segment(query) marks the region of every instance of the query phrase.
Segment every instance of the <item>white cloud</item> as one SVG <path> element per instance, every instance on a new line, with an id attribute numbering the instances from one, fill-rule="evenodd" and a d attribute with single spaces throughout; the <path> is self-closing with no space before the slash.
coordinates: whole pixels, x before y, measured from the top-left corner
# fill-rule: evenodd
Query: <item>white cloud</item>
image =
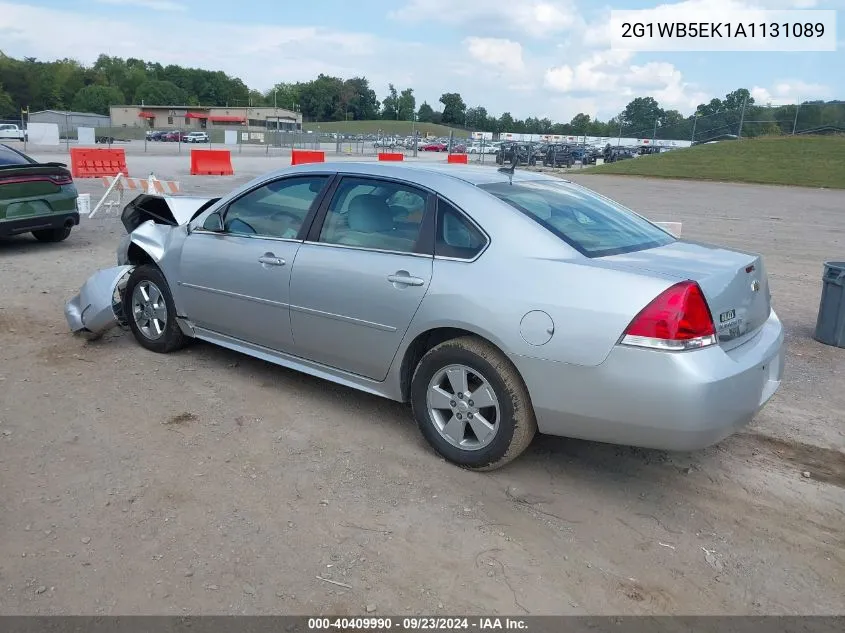
<path id="1" fill-rule="evenodd" d="M 569 95 L 582 96 L 592 93 L 603 94 L 604 109 L 618 109 L 636 96 L 652 96 L 665 107 L 689 111 L 708 96 L 683 80 L 682 74 L 673 64 L 666 62 L 651 62 L 641 65 L 632 64 L 634 54 L 628 51 L 608 50 L 594 53 L 586 59 L 574 65 L 566 65 L 550 68 L 545 75 L 545 86 L 552 91 Z"/>
<path id="2" fill-rule="evenodd" d="M 810 84 L 797 80 L 795 81 L 780 81 L 770 88 L 755 86 L 750 92 L 756 103 L 762 105 L 780 105 L 793 104 L 804 101 L 830 98 L 830 88 L 820 84 Z"/>
<path id="3" fill-rule="evenodd" d="M 573 0 L 408 0 L 406 5 L 390 13 L 390 17 L 403 21 L 418 22 L 436 22 L 457 26 L 470 26 L 498 31 L 518 32 L 532 37 L 543 38 L 563 32 L 581 24 L 580 14 Z"/>
<path id="4" fill-rule="evenodd" d="M 508 72 L 519 72 L 525 69 L 522 52 L 522 47 L 519 43 L 506 39 L 470 37 L 463 41 L 471 57 L 480 63 L 489 66 Z"/>
<path id="5" fill-rule="evenodd" d="M 159 12 L 183 12 L 187 11 L 186 5 L 168 0 L 96 0 L 99 4 L 104 4 L 122 6 L 132 6 Z"/>

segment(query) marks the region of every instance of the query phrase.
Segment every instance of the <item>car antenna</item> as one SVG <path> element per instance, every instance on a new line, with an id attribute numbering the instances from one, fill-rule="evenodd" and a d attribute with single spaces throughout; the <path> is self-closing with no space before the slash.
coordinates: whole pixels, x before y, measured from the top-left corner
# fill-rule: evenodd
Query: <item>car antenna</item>
<path id="1" fill-rule="evenodd" d="M 518 162 L 518 158 L 516 156 L 512 162 L 510 167 L 499 167 L 498 172 L 508 175 L 509 179 L 509 184 L 512 185 L 513 183 L 513 176 Z"/>

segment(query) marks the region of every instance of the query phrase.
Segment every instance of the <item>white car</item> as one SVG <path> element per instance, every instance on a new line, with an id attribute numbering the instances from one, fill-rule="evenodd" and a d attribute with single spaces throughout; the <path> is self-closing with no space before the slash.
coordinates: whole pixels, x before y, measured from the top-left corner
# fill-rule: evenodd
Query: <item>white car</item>
<path id="1" fill-rule="evenodd" d="M 24 141 L 27 137 L 26 131 L 21 129 L 16 124 L 0 124 L 0 140 L 15 140 Z"/>
<path id="2" fill-rule="evenodd" d="M 189 143 L 208 143 L 209 139 L 208 134 L 204 132 L 191 132 L 184 136 L 184 142 Z"/>

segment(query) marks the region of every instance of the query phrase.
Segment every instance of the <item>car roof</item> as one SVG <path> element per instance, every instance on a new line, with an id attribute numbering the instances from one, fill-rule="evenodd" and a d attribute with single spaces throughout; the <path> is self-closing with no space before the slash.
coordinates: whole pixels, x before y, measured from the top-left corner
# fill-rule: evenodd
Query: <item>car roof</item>
<path id="1" fill-rule="evenodd" d="M 341 172 L 365 175 L 413 179 L 429 174 L 439 175 L 457 179 L 476 186 L 490 184 L 511 182 L 510 176 L 494 168 L 470 165 L 446 164 L 406 163 L 402 165 L 375 162 L 338 161 L 332 162 L 306 164 L 280 170 L 279 174 L 301 173 L 322 171 Z M 562 179 L 541 173 L 516 169 L 512 176 L 513 182 L 538 181 L 568 182 Z"/>

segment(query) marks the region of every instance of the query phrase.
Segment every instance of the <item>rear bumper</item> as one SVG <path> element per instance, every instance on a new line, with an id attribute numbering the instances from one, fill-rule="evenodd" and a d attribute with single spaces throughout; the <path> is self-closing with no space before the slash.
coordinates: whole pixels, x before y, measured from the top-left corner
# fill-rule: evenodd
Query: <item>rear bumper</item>
<path id="1" fill-rule="evenodd" d="M 11 220 L 0 220 L 0 237 L 6 237 L 31 232 L 37 230 L 52 229 L 56 229 L 68 226 L 75 226 L 79 224 L 80 218 L 78 211 L 57 213 L 22 218 L 18 218 Z"/>
<path id="2" fill-rule="evenodd" d="M 531 395 L 540 431 L 547 434 L 665 450 L 696 450 L 715 444 L 745 426 L 775 393 L 781 383 L 785 357 L 783 327 L 773 311 L 769 319 L 753 339 L 727 352 L 718 347 L 682 353 L 671 353 L 617 346 L 600 366 L 592 367 L 577 366 L 517 356 L 512 358 L 523 377 Z"/>

